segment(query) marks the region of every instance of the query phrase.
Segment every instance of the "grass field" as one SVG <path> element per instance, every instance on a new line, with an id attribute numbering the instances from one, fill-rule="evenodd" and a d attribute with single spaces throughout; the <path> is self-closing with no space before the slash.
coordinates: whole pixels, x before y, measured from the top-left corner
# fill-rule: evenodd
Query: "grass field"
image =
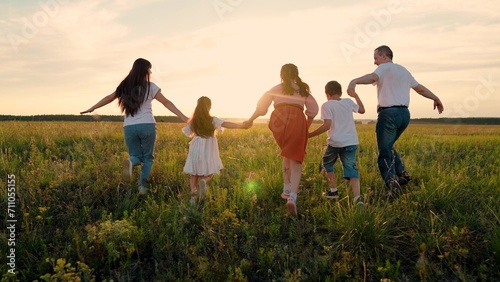
<path id="1" fill-rule="evenodd" d="M 266 125 L 259 124 L 248 130 L 227 130 L 218 137 L 224 169 L 209 185 L 207 200 L 195 206 L 189 205 L 189 177 L 182 172 L 189 141 L 180 131 L 181 124 L 159 123 L 155 163 L 153 167 L 150 193 L 145 199 L 137 196 L 138 167 L 133 181 L 125 183 L 120 180 L 120 162 L 127 156 L 120 122 L 1 122 L 0 129 L 1 222 L 0 245 L 2 256 L 0 260 L 1 281 L 345 281 L 500 281 L 500 191 L 499 187 L 500 147 L 500 126 L 411 125 L 399 140 L 397 146 L 413 179 L 400 198 L 392 202 L 386 201 L 384 187 L 377 168 L 377 154 L 374 125 L 357 125 L 360 141 L 358 160 L 362 191 L 367 204 L 363 207 L 352 205 L 349 183 L 338 176 L 340 195 L 339 201 L 323 199 L 320 194 L 327 188 L 326 176 L 318 170 L 326 142 L 326 134 L 310 139 L 298 201 L 299 217 L 289 217 L 280 196 L 282 184 L 280 154 Z M 9 208 L 15 214 L 15 229 L 10 228 L 8 213 Z M 11 258 L 14 252 L 15 275 Z M 11 196 L 14 187 L 15 203 Z M 15 176 L 15 184 L 9 182 Z"/>

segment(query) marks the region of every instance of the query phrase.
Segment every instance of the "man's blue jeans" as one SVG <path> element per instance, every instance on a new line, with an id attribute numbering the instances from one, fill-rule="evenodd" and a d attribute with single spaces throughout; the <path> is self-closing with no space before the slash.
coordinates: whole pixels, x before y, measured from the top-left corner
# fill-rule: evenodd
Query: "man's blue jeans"
<path id="1" fill-rule="evenodd" d="M 127 146 L 131 161 L 133 166 L 143 164 L 140 177 L 140 185 L 147 188 L 147 182 L 151 173 L 154 157 L 154 152 L 156 137 L 156 124 L 137 124 L 135 125 L 129 125 L 124 127 L 125 142 Z"/>
<path id="2" fill-rule="evenodd" d="M 408 108 L 398 107 L 388 108 L 383 109 L 379 112 L 376 127 L 376 132 L 379 155 L 378 158 L 378 165 L 380 173 L 387 187 L 389 187 L 390 180 L 396 180 L 396 175 L 401 175 L 405 169 L 402 161 L 398 153 L 394 148 L 394 144 L 407 127 L 410 120 L 410 114 Z"/>

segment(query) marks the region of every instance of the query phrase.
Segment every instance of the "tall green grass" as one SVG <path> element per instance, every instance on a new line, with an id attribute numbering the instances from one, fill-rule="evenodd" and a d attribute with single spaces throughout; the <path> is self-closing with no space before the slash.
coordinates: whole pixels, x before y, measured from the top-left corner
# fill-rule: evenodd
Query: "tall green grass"
<path id="1" fill-rule="evenodd" d="M 288 216 L 281 198 L 282 180 L 279 152 L 266 125 L 255 125 L 251 130 L 228 130 L 217 136 L 225 169 L 209 183 L 207 199 L 193 207 L 189 203 L 189 177 L 182 172 L 190 140 L 182 135 L 179 124 L 159 123 L 150 194 L 143 199 L 137 196 L 137 167 L 134 182 L 120 181 L 120 163 L 127 155 L 120 123 L 38 122 L 1 122 L 0 127 L 0 145 L 1 207 L 7 207 L 7 175 L 16 174 L 18 227 L 16 241 L 17 274 L 9 277 L 6 256 L 0 258 L 2 281 L 77 281 L 238 281 L 494 281 L 500 279 L 500 217 L 498 168 L 500 164 L 500 126 L 465 126 L 411 125 L 396 144 L 413 179 L 401 197 L 394 201 L 386 201 L 384 187 L 377 168 L 377 150 L 373 125 L 357 125 L 360 141 L 358 159 L 362 192 L 367 203 L 364 207 L 353 205 L 349 183 L 341 178 L 341 164 L 335 165 L 340 189 L 340 200 L 322 199 L 321 194 L 327 187 L 326 177 L 319 169 L 326 142 L 326 134 L 310 139 L 298 201 L 298 219 Z M 0 216 L 3 225 L 0 237 L 0 248 L 3 254 L 8 252 L 5 211 Z"/>

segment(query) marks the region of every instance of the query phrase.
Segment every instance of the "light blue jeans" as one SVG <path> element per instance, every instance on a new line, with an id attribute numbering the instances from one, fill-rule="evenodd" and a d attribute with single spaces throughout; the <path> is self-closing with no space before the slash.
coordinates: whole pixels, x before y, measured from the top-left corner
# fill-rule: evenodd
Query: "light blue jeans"
<path id="1" fill-rule="evenodd" d="M 408 108 L 402 108 L 397 107 L 393 108 L 389 108 L 383 109 L 379 112 L 376 127 L 376 132 L 379 156 L 378 157 L 378 167 L 381 175 L 387 187 L 389 187 L 389 183 L 393 180 L 397 179 L 395 175 L 401 175 L 405 169 L 399 154 L 394 148 L 394 144 L 407 127 L 410 121 L 410 114 Z"/>
<path id="2" fill-rule="evenodd" d="M 147 188 L 147 184 L 151 171 L 154 158 L 154 152 L 156 137 L 156 124 L 138 124 L 134 125 L 129 125 L 124 127 L 125 142 L 130 156 L 130 160 L 133 166 L 136 166 L 142 164 L 140 179 L 140 185 Z"/>

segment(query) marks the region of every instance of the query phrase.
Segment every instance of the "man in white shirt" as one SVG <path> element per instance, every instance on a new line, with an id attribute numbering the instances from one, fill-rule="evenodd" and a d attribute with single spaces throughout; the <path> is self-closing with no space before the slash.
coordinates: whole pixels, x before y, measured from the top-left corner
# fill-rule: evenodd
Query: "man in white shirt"
<path id="1" fill-rule="evenodd" d="M 352 80 L 349 85 L 347 90 L 348 94 L 355 93 L 355 88 L 357 84 L 377 84 L 378 107 L 377 108 L 378 116 L 376 128 L 377 141 L 379 154 L 378 159 L 378 166 L 382 177 L 391 195 L 397 194 L 400 191 L 401 185 L 407 184 L 410 178 L 404 167 L 403 163 L 399 155 L 393 146 L 399 137 L 404 131 L 408 125 L 410 120 L 410 113 L 408 109 L 410 98 L 410 89 L 415 90 L 419 94 L 434 101 L 434 107 L 441 114 L 444 109 L 443 104 L 437 96 L 424 86 L 418 83 L 407 69 L 400 65 L 392 62 L 393 54 L 391 49 L 387 46 L 383 45 L 374 50 L 374 64 L 378 66 L 373 73 L 370 73 Z"/>

